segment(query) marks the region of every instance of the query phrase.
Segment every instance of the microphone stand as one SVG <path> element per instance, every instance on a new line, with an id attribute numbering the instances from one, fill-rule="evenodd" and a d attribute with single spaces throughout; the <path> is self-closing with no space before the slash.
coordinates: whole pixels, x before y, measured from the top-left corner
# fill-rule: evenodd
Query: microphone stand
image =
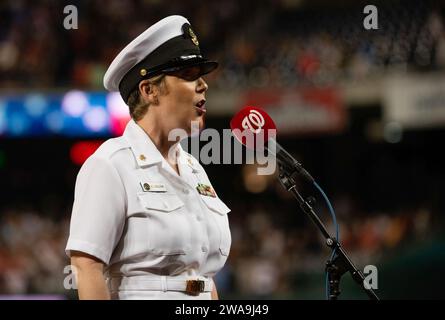
<path id="1" fill-rule="evenodd" d="M 329 300 L 337 300 L 340 293 L 340 283 L 342 275 L 349 271 L 353 279 L 365 292 L 371 300 L 379 300 L 379 298 L 371 288 L 367 289 L 364 284 L 364 276 L 355 266 L 347 255 L 345 251 L 337 240 L 329 234 L 324 224 L 323 223 L 314 211 L 309 201 L 305 200 L 298 191 L 296 187 L 295 176 L 301 174 L 302 166 L 298 162 L 293 159 L 292 163 L 285 161 L 278 161 L 279 169 L 279 179 L 284 188 L 288 191 L 292 193 L 299 203 L 301 208 L 311 220 L 320 230 L 326 240 L 326 244 L 334 253 L 332 258 L 327 261 L 325 269 L 328 274 L 329 289 Z"/>

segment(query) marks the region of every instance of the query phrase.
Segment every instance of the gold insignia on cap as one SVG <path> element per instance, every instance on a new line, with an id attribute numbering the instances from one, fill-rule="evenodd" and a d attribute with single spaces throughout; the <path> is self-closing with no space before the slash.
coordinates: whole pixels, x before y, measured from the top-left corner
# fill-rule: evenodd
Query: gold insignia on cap
<path id="1" fill-rule="evenodd" d="M 141 68 L 140 73 L 141 76 L 145 76 L 147 74 L 147 70 L 146 69 L 142 69 Z"/>
<path id="2" fill-rule="evenodd" d="M 188 29 L 189 33 L 189 34 L 193 43 L 197 46 L 199 45 L 199 42 L 196 35 L 191 28 Z"/>

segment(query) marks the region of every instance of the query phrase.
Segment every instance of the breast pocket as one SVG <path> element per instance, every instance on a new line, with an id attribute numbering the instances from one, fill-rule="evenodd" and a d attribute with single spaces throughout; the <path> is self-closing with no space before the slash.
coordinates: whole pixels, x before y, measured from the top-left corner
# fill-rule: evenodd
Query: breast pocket
<path id="1" fill-rule="evenodd" d="M 180 198 L 176 194 L 172 193 L 165 193 L 147 192 L 139 193 L 138 196 L 144 208 L 155 213 L 158 212 L 172 212 L 184 206 L 184 204 Z"/>
<path id="2" fill-rule="evenodd" d="M 210 210 L 215 221 L 220 231 L 220 241 L 219 248 L 222 255 L 227 256 L 229 255 L 231 244 L 231 235 L 229 226 L 228 215 L 227 215 L 231 210 L 222 200 L 217 197 L 201 196 L 201 198 Z"/>
<path id="3" fill-rule="evenodd" d="M 143 214 L 147 219 L 148 246 L 151 253 L 159 255 L 165 255 L 186 254 L 190 249 L 191 228 L 184 208 L 184 204 L 180 198 L 175 194 L 171 193 L 160 193 L 145 192 L 137 194 L 143 209 Z"/>

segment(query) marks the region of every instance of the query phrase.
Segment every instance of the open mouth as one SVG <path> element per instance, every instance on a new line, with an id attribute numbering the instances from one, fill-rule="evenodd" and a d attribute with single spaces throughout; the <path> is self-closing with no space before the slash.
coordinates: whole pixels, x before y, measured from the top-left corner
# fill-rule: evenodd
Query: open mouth
<path id="1" fill-rule="evenodd" d="M 197 112 L 199 116 L 200 116 L 206 113 L 206 109 L 205 105 L 206 101 L 207 100 L 203 99 L 201 100 L 197 103 L 195 105 L 196 109 L 197 107 Z"/>

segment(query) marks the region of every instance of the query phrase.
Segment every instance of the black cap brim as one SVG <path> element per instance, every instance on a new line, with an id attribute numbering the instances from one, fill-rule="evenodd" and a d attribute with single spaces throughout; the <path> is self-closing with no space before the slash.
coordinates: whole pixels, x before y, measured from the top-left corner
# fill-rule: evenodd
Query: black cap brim
<path id="1" fill-rule="evenodd" d="M 158 74 L 165 73 L 173 72 L 185 69 L 185 68 L 194 67 L 200 67 L 200 75 L 202 76 L 212 72 L 213 71 L 219 66 L 218 62 L 214 61 L 205 60 L 201 60 L 199 61 L 191 62 L 185 63 L 185 64 L 167 68 L 164 69 L 159 71 Z"/>

